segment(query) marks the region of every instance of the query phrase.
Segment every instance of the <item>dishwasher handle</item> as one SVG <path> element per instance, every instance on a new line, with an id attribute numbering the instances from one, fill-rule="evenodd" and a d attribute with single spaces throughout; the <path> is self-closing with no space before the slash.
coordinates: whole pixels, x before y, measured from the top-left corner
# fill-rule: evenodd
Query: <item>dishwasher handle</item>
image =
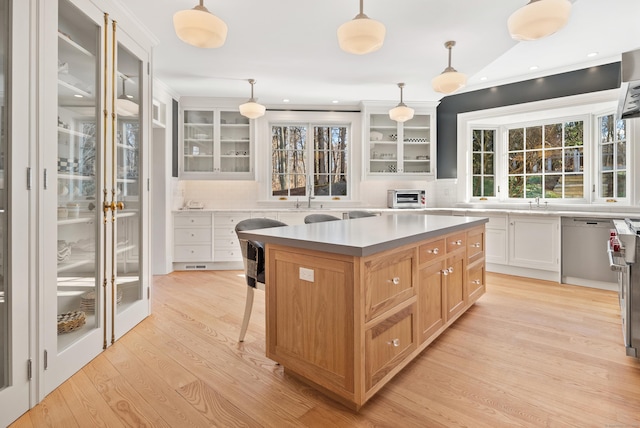
<path id="1" fill-rule="evenodd" d="M 628 264 L 624 260 L 624 258 L 614 255 L 612 249 L 610 248 L 609 241 L 607 241 L 607 252 L 609 260 L 609 265 L 611 270 L 615 272 L 627 272 L 629 268 Z M 615 259 L 618 259 L 622 261 L 622 263 L 618 262 L 617 264 Z"/>

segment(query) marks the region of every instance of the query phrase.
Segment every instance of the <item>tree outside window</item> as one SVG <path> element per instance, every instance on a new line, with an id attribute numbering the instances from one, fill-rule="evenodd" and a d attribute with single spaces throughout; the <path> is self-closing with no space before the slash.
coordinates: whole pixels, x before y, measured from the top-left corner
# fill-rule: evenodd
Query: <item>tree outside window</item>
<path id="1" fill-rule="evenodd" d="M 599 141 L 599 177 L 600 175 L 599 196 L 602 198 L 626 198 L 627 168 L 627 159 L 626 120 L 615 120 L 614 114 L 598 117 Z"/>
<path id="2" fill-rule="evenodd" d="M 349 127 L 342 125 L 329 126 L 323 125 L 288 125 L 272 125 L 272 196 L 288 197 L 293 196 L 348 196 L 347 167 L 348 163 Z M 311 128 L 313 141 L 310 145 L 307 140 Z"/>
<path id="3" fill-rule="evenodd" d="M 543 199 L 562 198 L 584 198 L 584 121 L 567 121 L 560 123 L 555 123 L 508 129 L 508 185 L 510 198 L 539 198 Z"/>
<path id="4" fill-rule="evenodd" d="M 495 168 L 494 162 L 495 156 L 495 139 L 496 131 L 492 129 L 473 129 L 472 134 L 472 196 L 477 197 L 496 197 Z"/>

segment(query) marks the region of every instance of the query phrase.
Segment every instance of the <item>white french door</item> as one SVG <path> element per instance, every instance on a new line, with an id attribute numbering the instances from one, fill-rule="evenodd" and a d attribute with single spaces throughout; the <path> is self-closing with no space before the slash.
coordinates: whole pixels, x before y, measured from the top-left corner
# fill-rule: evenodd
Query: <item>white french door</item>
<path id="1" fill-rule="evenodd" d="M 32 231 L 29 227 L 33 200 L 27 186 L 27 173 L 30 163 L 30 150 L 33 146 L 30 124 L 28 120 L 29 110 L 29 98 L 23 95 L 29 93 L 30 85 L 28 72 L 29 66 L 29 2 L 20 0 L 0 0 L 0 426 L 6 426 L 30 408 L 31 387 L 30 340 L 34 328 L 28 309 L 33 306 L 30 298 L 33 294 L 33 272 L 29 245 Z"/>
<path id="2" fill-rule="evenodd" d="M 85 0 L 61 0 L 57 2 L 42 1 L 46 16 L 58 16 L 45 30 L 46 38 L 55 42 L 41 54 L 49 67 L 57 67 L 57 73 L 47 73 L 43 78 L 46 84 L 43 134 L 54 137 L 44 139 L 42 150 L 42 199 L 40 252 L 44 290 L 42 297 L 43 319 L 39 326 L 43 331 L 40 398 L 45 396 L 149 314 L 146 233 L 143 220 L 147 214 L 148 194 L 144 185 L 147 168 L 143 160 L 149 125 L 144 113 L 149 104 L 147 65 L 149 60 L 147 52 L 121 30 L 109 14 Z"/>

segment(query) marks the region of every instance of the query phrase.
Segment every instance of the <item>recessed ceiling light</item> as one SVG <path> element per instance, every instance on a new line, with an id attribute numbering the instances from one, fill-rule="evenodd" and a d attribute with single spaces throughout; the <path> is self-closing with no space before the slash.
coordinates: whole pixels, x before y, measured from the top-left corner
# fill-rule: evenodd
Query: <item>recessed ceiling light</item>
<path id="1" fill-rule="evenodd" d="M 594 57 L 598 55 L 598 52 L 591 52 L 587 54 L 587 57 Z"/>
<path id="2" fill-rule="evenodd" d="M 482 81 L 486 81 L 488 78 L 485 76 L 483 76 L 479 79 Z"/>
<path id="3" fill-rule="evenodd" d="M 335 103 L 333 104 L 340 102 L 337 100 L 333 100 L 332 103 Z"/>
<path id="4" fill-rule="evenodd" d="M 83 95 L 79 94 L 74 94 L 74 97 L 81 98 L 83 98 Z"/>
<path id="5" fill-rule="evenodd" d="M 281 100 L 285 103 L 287 103 L 291 101 L 288 99 L 285 99 Z"/>
<path id="6" fill-rule="evenodd" d="M 539 67 L 536 65 L 532 65 L 534 66 L 530 66 L 529 69 L 529 70 L 534 71 L 532 70 L 537 70 Z"/>

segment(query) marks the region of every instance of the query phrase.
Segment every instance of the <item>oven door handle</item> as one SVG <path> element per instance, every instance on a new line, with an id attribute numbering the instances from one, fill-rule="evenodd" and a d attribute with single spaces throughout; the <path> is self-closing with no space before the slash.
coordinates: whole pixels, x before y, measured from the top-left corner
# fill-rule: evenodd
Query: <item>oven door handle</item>
<path id="1" fill-rule="evenodd" d="M 628 266 L 626 263 L 620 264 L 615 263 L 614 258 L 613 252 L 609 245 L 609 241 L 607 241 L 607 252 L 609 260 L 609 265 L 611 270 L 617 272 L 626 272 L 628 268 Z M 619 258 L 621 257 L 617 257 L 615 258 Z"/>

